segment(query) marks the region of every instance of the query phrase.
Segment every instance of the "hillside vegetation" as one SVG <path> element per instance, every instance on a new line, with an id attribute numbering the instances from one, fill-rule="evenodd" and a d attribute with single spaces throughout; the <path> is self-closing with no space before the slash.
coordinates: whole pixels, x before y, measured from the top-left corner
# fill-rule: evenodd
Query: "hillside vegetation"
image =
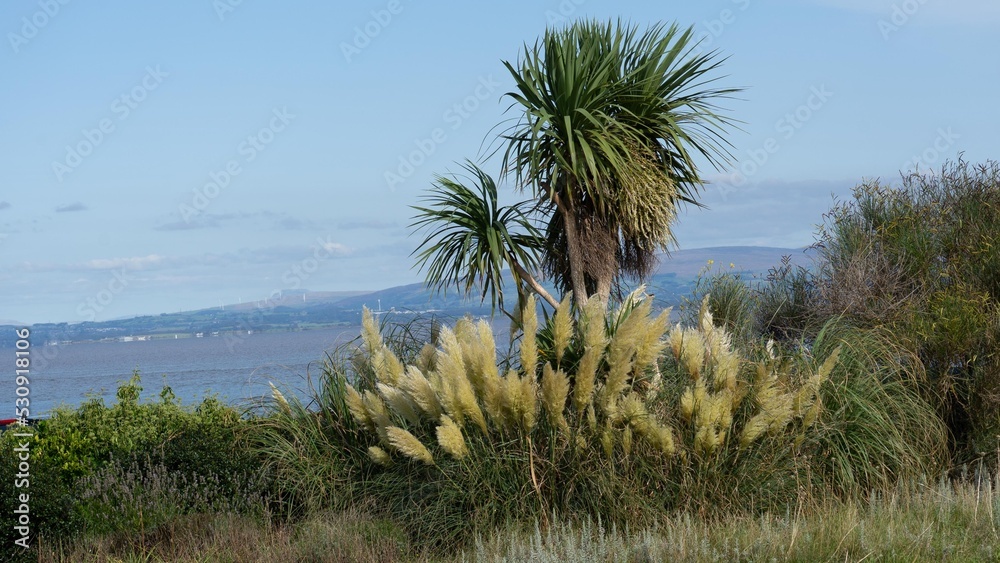
<path id="1" fill-rule="evenodd" d="M 671 227 L 681 204 L 695 204 L 704 180 L 691 155 L 700 154 L 718 167 L 730 161 L 723 135 L 733 122 L 715 105 L 737 91 L 715 86 L 718 54 L 697 52 L 692 29 L 587 21 L 551 30 L 506 66 L 517 85 L 509 96 L 514 123 L 501 134 L 504 177 L 532 196 L 522 204 L 498 205 L 496 180 L 470 161 L 466 177 L 438 177 L 413 221 L 426 237 L 414 253 L 432 288 L 473 295 L 510 320 L 512 345 L 498 349 L 490 324 L 467 317 L 447 326 L 427 317 L 379 324 L 366 309 L 358 341 L 330 352 L 306 397 L 274 388 L 269 401 L 240 410 L 209 398 L 193 408 L 181 406 L 166 388 L 157 402 L 139 403 L 139 378 L 123 383 L 113 406 L 96 399 L 22 430 L 32 436 L 0 435 L 0 497 L 5 508 L 0 534 L 6 561 L 95 561 L 692 560 L 980 560 L 998 557 L 1000 502 L 993 479 L 1000 468 L 1000 360 L 995 353 L 1000 323 L 1000 164 L 947 163 L 936 175 L 906 175 L 899 186 L 868 181 L 824 217 L 811 269 L 783 260 L 764 278 L 748 279 L 736 269 L 705 274 L 675 322 L 639 285 L 655 271 L 656 253 L 674 244 Z M 30 506 L 31 549 L 19 549 L 14 507 Z M 16 485 L 25 442 L 30 442 L 30 491 Z"/>

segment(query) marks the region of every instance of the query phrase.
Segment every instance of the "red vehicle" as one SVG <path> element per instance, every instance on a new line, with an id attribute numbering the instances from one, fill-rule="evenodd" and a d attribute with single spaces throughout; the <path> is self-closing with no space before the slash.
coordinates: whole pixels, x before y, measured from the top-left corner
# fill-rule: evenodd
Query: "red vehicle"
<path id="1" fill-rule="evenodd" d="M 4 430 L 13 425 L 15 425 L 21 420 L 16 418 L 10 418 L 6 419 L 0 419 L 0 430 Z M 37 423 L 38 419 L 29 418 L 25 420 L 27 425 L 33 425 Z"/>

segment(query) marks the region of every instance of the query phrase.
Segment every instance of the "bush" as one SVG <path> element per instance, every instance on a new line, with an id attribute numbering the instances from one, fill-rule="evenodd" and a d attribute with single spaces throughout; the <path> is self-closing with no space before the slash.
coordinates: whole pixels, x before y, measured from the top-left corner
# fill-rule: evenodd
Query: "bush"
<path id="1" fill-rule="evenodd" d="M 884 330 L 857 328 L 841 320 L 832 320 L 825 325 L 812 345 L 813 353 L 821 357 L 837 349 L 842 352 L 823 392 L 824 413 L 813 449 L 819 485 L 827 490 L 857 496 L 873 490 L 882 491 L 890 489 L 900 482 L 911 482 L 940 475 L 948 462 L 947 429 L 932 405 L 920 395 L 916 382 L 923 379 L 923 366 L 917 356 L 895 341 L 892 334 Z"/>
<path id="2" fill-rule="evenodd" d="M 836 353 L 819 366 L 796 364 L 772 355 L 759 361 L 746 360 L 733 348 L 727 331 L 714 326 L 706 303 L 697 328 L 674 327 L 666 340 L 668 311 L 652 317 L 649 301 L 633 296 L 608 316 L 595 299 L 574 320 L 568 298 L 540 332 L 532 301 L 522 314 L 524 330 L 518 353 L 519 364 L 501 373 L 489 324 L 464 320 L 440 331 L 437 348 L 426 346 L 410 365 L 398 359 L 366 312 L 363 329 L 365 368 L 358 371 L 331 361 L 316 413 L 275 391 L 270 420 L 258 446 L 294 497 L 317 506 L 380 506 L 418 542 L 449 546 L 469 538 L 471 531 L 547 518 L 551 513 L 583 513 L 622 525 L 648 523 L 667 511 L 683 507 L 704 511 L 783 506 L 794 497 L 806 457 L 801 447 L 822 412 L 820 389 L 836 362 Z M 669 348 L 661 371 L 657 358 Z"/>
<path id="3" fill-rule="evenodd" d="M 209 397 L 192 410 L 181 406 L 167 387 L 157 402 L 139 403 L 140 379 L 138 373 L 117 389 L 117 402 L 108 408 L 101 399 L 90 399 L 77 409 L 59 408 L 31 430 L 31 511 L 32 543 L 71 540 L 83 534 L 141 531 L 163 521 L 174 512 L 185 513 L 218 508 L 222 499 L 228 508 L 260 514 L 264 509 L 264 496 L 269 483 L 247 448 L 239 444 L 245 423 L 237 411 Z M 11 431 L 1 435 L 0 494 L 4 507 L 12 507 L 19 490 L 15 488 L 16 458 L 12 451 L 22 439 L 14 437 Z M 11 509 L 5 512 L 2 536 L 7 545 L 12 545 Z M 143 499 L 144 520 L 126 510 L 137 495 Z"/>
<path id="4" fill-rule="evenodd" d="M 996 232 L 1000 232 L 1000 165 L 994 161 L 975 167 L 962 161 L 945 165 L 938 175 L 907 175 L 898 189 L 871 181 L 856 188 L 853 200 L 833 207 L 817 242 L 821 264 L 816 278 L 817 296 L 812 309 L 823 318 L 842 315 L 865 327 L 884 327 L 917 354 L 925 368 L 925 378 L 917 383 L 923 396 L 935 406 L 948 427 L 959 462 L 995 449 L 1000 426 L 994 413 L 1000 408 L 995 350 L 1000 330 L 1000 248 L 995 243 Z"/>

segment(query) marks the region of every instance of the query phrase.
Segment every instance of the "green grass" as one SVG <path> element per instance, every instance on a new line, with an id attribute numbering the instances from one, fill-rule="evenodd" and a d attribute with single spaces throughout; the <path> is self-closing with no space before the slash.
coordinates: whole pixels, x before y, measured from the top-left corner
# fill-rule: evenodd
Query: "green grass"
<path id="1" fill-rule="evenodd" d="M 577 523 L 560 523 L 543 532 L 503 532 L 481 542 L 461 560 L 490 561 L 840 561 L 993 561 L 1000 553 L 1000 496 L 988 479 L 978 485 L 955 485 L 944 482 L 934 485 L 912 485 L 866 501 L 844 503 L 832 501 L 797 506 L 786 513 L 755 516 L 733 516 L 717 520 L 701 519 L 685 513 L 660 521 L 656 527 L 635 531 L 622 531 L 587 520 Z"/>
<path id="2" fill-rule="evenodd" d="M 352 561 L 554 561 L 611 561 L 634 562 L 657 561 L 990 561 L 1000 556 L 1000 493 L 989 478 L 958 483 L 944 481 L 930 484 L 913 483 L 895 488 L 891 493 L 854 501 L 817 500 L 800 502 L 784 512 L 705 518 L 687 512 L 662 517 L 649 527 L 624 530 L 586 518 L 578 520 L 558 519 L 546 526 L 508 527 L 481 534 L 473 546 L 456 553 L 427 551 L 422 544 L 410 540 L 395 522 L 359 511 L 319 512 L 295 524 L 278 525 L 251 518 L 219 514 L 180 517 L 143 538 L 108 537 L 88 540 L 68 549 L 43 545 L 42 562 L 254 562 L 277 561 L 331 562 Z"/>

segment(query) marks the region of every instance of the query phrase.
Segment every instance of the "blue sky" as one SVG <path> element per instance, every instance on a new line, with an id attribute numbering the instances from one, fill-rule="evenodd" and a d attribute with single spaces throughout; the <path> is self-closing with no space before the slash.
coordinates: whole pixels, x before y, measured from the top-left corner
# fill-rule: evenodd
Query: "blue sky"
<path id="1" fill-rule="evenodd" d="M 895 181 L 901 169 L 932 169 L 962 153 L 973 163 L 1000 156 L 1000 114 L 997 108 L 1000 5 L 991 0 L 746 0 L 615 2 L 595 0 L 427 4 L 403 0 L 342 3 L 209 0 L 155 3 L 7 0 L 0 5 L 0 63 L 5 79 L 0 92 L 0 261 L 0 321 L 73 322 L 191 309 L 265 298 L 278 289 L 343 290 L 376 289 L 421 280 L 409 254 L 420 242 L 407 228 L 414 204 L 436 174 L 455 171 L 466 157 L 476 159 L 493 126 L 511 117 L 501 96 L 512 87 L 501 61 L 514 59 L 549 26 L 581 18 L 623 18 L 641 25 L 662 21 L 694 26 L 704 45 L 727 56 L 720 85 L 747 88 L 726 106 L 744 130 L 730 133 L 737 161 L 729 171 L 705 170 L 712 183 L 702 196 L 709 209 L 684 211 L 675 231 L 681 248 L 733 245 L 805 246 L 833 200 L 867 177 Z"/>

